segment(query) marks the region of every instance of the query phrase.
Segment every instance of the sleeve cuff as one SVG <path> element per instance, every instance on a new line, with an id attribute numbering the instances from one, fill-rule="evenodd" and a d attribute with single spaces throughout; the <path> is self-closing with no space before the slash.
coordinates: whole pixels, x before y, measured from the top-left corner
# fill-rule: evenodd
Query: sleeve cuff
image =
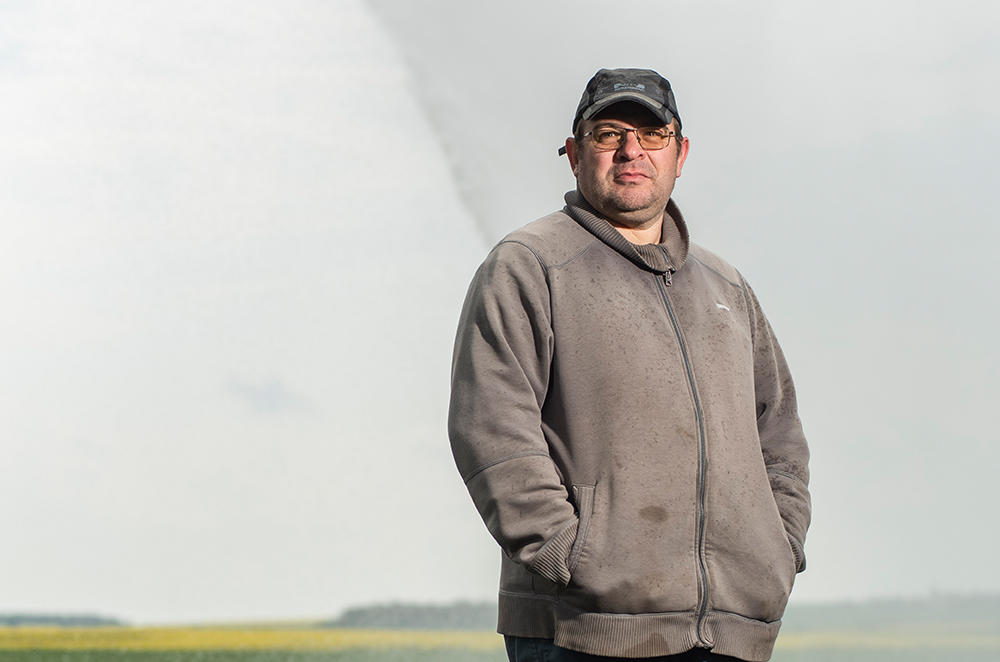
<path id="1" fill-rule="evenodd" d="M 552 581 L 564 586 L 568 584 L 571 576 L 568 564 L 571 549 L 576 537 L 578 526 L 578 520 L 573 520 L 542 547 L 528 566 L 530 571 Z"/>
<path id="2" fill-rule="evenodd" d="M 806 567 L 806 560 L 802 544 L 791 535 L 787 535 L 793 554 L 796 566 L 796 573 L 800 573 L 804 571 Z"/>

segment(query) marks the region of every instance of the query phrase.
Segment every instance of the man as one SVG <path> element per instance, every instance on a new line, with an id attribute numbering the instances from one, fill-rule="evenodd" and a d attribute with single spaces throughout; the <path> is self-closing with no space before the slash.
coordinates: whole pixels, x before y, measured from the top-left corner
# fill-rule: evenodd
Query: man
<path id="1" fill-rule="evenodd" d="M 503 548 L 498 630 L 505 635 L 511 661 L 626 659 L 767 661 L 795 575 L 805 568 L 803 545 L 810 517 L 806 442 L 799 422 L 791 378 L 771 329 L 744 277 L 719 257 L 689 242 L 688 229 L 671 195 L 689 150 L 669 82 L 650 70 L 600 70 L 586 87 L 564 149 L 577 180 L 564 209 L 508 235 L 493 250 L 475 276 L 462 313 L 455 348 L 449 430 L 457 465 L 489 530 Z"/>

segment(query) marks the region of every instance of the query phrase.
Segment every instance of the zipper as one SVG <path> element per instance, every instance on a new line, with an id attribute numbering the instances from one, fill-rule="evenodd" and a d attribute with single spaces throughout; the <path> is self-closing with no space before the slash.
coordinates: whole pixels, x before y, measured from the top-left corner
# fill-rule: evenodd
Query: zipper
<path id="1" fill-rule="evenodd" d="M 707 565 L 705 557 L 706 498 L 707 446 L 703 416 L 689 355 L 681 333 L 680 327 L 665 287 L 671 284 L 671 270 L 664 274 L 662 279 L 656 278 L 658 287 L 679 344 L 684 363 L 690 389 L 692 394 L 698 430 L 699 447 L 698 470 L 698 505 L 697 554 L 699 571 L 700 593 L 696 634 L 699 646 L 706 648 L 712 647 L 704 632 L 704 622 L 707 614 L 708 600 L 708 586 Z"/>

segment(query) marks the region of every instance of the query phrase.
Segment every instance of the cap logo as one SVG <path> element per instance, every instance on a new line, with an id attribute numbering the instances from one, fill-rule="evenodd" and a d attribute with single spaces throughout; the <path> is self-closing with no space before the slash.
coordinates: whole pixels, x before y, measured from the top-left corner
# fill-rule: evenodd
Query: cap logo
<path id="1" fill-rule="evenodd" d="M 628 90 L 645 91 L 645 85 L 640 83 L 633 84 L 629 83 L 614 83 L 614 89 L 616 93 L 622 90 Z"/>

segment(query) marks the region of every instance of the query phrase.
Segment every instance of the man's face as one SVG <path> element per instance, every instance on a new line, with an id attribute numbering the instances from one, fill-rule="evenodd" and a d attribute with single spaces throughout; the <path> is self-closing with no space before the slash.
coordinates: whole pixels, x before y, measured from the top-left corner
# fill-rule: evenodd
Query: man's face
<path id="1" fill-rule="evenodd" d="M 635 132 L 627 132 L 625 141 L 617 150 L 599 151 L 588 136 L 579 141 L 567 139 L 566 150 L 581 192 L 590 204 L 611 222 L 628 228 L 645 229 L 659 221 L 672 192 L 676 178 L 680 175 L 688 150 L 688 142 L 686 138 L 679 142 L 674 137 L 666 147 L 658 150 L 645 150 L 640 146 Z M 607 126 L 625 128 L 664 127 L 663 123 L 651 111 L 637 103 L 623 102 L 609 107 L 590 120 L 581 122 L 579 133 L 583 135 L 596 128 Z M 676 129 L 676 121 L 670 128 Z"/>

